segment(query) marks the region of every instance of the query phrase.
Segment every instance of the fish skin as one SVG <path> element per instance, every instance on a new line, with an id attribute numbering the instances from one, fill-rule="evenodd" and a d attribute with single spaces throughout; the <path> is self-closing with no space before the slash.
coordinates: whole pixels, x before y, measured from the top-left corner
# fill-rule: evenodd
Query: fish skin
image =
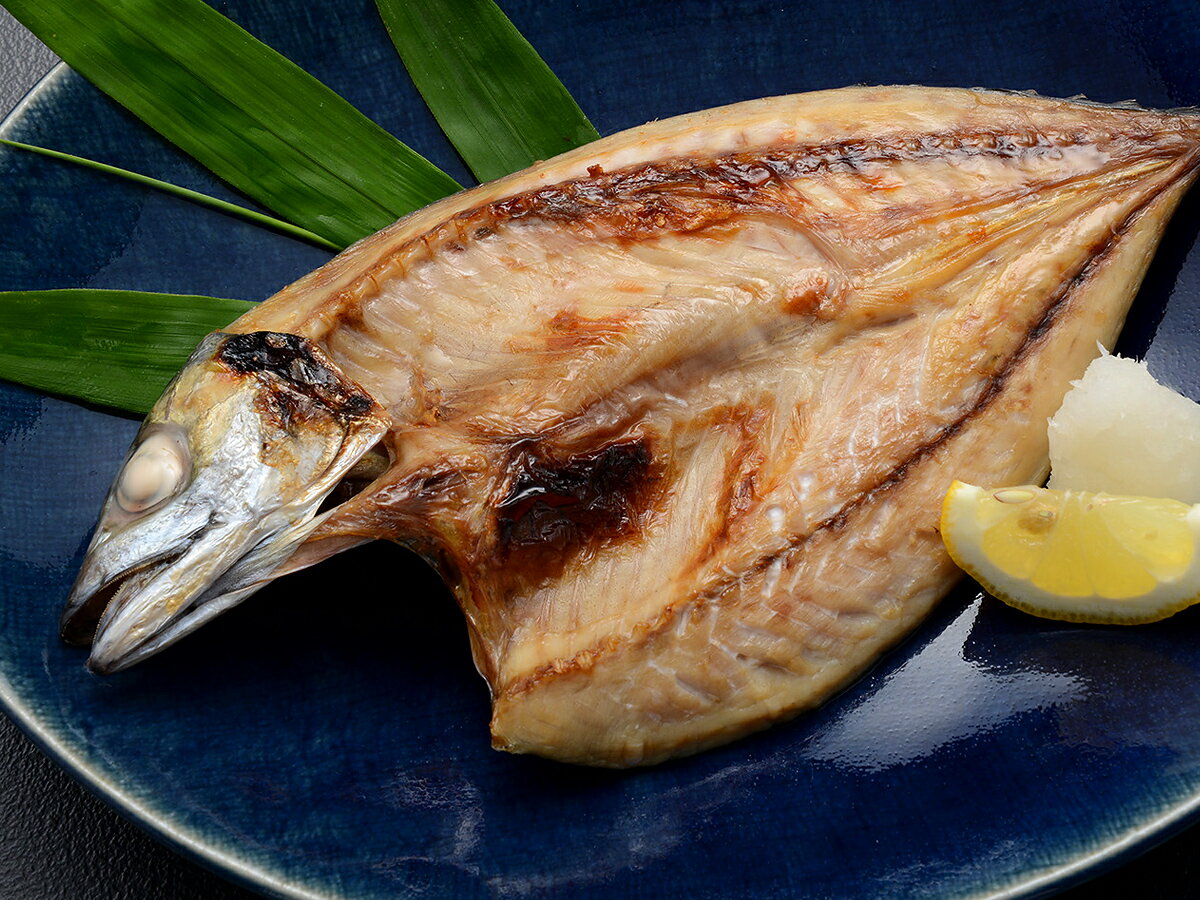
<path id="1" fill-rule="evenodd" d="M 593 766 L 643 766 L 726 742 L 820 704 L 910 631 L 959 578 L 935 530 L 941 498 L 953 478 L 987 484 L 1035 482 L 1046 473 L 1046 420 L 1101 345 L 1111 347 L 1168 218 L 1200 165 L 1200 128 L 1195 117 L 994 92 L 906 87 L 863 87 L 755 101 L 648 124 L 435 204 L 366 239 L 237 320 L 230 332 L 277 331 L 309 338 L 390 413 L 389 471 L 332 513 L 277 575 L 303 568 L 355 544 L 382 537 L 416 548 L 442 572 L 466 614 L 476 665 L 492 687 L 494 746 Z"/>

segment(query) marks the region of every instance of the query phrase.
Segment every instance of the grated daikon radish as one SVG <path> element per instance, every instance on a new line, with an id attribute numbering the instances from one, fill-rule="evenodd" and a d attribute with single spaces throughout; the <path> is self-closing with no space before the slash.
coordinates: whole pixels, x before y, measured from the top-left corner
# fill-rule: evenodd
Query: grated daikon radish
<path id="1" fill-rule="evenodd" d="M 1137 496 L 1169 498 L 1189 503 L 1200 503 L 1200 405 L 1155 380 L 1144 363 L 1106 354 L 1092 362 L 1080 380 L 1074 382 L 1057 413 L 1049 421 L 1048 435 L 1052 474 L 1048 486 L 1053 489 L 1090 491 Z"/>

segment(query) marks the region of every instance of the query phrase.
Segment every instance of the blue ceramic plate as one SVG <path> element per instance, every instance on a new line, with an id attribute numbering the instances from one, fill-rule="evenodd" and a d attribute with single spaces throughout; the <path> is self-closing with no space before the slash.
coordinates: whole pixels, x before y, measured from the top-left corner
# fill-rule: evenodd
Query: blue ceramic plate
<path id="1" fill-rule="evenodd" d="M 600 773 L 490 751 L 486 687 L 474 673 L 457 609 L 420 564 L 392 546 L 372 546 L 281 582 L 164 655 L 121 675 L 100 680 L 84 671 L 82 652 L 59 644 L 54 625 L 105 489 L 136 427 L 133 421 L 0 385 L 0 689 L 7 711 L 75 775 L 179 848 L 265 892 L 289 896 L 479 896 L 840 897 L 1025 896 L 1070 884 L 1189 821 L 1200 800 L 1200 615 L 1188 611 L 1163 624 L 1127 630 L 1065 626 L 1023 617 L 966 588 L 950 596 L 915 636 L 819 712 L 736 745 L 647 771 Z M 864 82 L 1005 87 L 1169 107 L 1200 103 L 1200 6 L 1088 0 L 825 4 L 505 0 L 505 7 L 605 133 L 686 111 L 749 98 Z M 162 195 L 38 158 L 0 153 L 0 288 L 96 286 L 262 298 L 326 259 L 322 252 Z M 220 7 L 455 175 L 466 175 L 423 109 L 366 0 L 241 0 Z M 74 75 L 58 68 L 3 127 L 4 135 L 97 158 L 224 195 L 228 192 Z M 1193 250 L 1200 210 L 1195 197 L 1181 209 L 1152 268 L 1123 342 L 1167 382 L 1200 397 L 1200 253 Z"/>

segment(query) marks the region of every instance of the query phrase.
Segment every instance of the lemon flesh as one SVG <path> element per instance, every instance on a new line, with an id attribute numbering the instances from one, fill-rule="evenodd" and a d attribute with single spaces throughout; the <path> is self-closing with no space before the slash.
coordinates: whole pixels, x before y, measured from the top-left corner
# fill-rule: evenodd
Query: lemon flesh
<path id="1" fill-rule="evenodd" d="M 1042 617 L 1081 622 L 1132 624 L 1160 620 L 1200 600 L 1200 507 L 1173 500 L 1047 489 L 1033 486 L 988 489 L 955 481 L 946 495 L 941 516 L 941 535 L 951 558 L 989 592 L 1010 605 Z"/>

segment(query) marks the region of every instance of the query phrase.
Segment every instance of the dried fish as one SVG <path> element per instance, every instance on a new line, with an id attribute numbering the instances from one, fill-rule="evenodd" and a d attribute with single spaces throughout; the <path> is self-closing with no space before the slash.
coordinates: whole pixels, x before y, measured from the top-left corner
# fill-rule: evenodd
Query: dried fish
<path id="1" fill-rule="evenodd" d="M 1111 346 L 1165 224 L 1200 165 L 1200 118 L 997 92 L 902 87 L 863 87 L 755 101 L 649 124 L 435 204 L 366 239 L 207 340 L 148 418 L 120 484 L 135 486 L 156 505 L 133 509 L 112 494 L 64 618 L 64 635 L 93 644 L 92 667 L 108 672 L 144 658 L 271 580 L 369 540 L 386 538 L 418 549 L 450 583 L 467 618 L 476 662 L 494 692 L 493 741 L 498 748 L 611 767 L 647 764 L 722 743 L 821 703 L 915 626 L 958 577 L 935 532 L 940 498 L 954 477 L 985 484 L 1034 482 L 1046 472 L 1046 420 L 1102 343 Z M 166 429 L 185 453 L 165 475 L 141 471 L 154 454 L 136 450 Z"/>

